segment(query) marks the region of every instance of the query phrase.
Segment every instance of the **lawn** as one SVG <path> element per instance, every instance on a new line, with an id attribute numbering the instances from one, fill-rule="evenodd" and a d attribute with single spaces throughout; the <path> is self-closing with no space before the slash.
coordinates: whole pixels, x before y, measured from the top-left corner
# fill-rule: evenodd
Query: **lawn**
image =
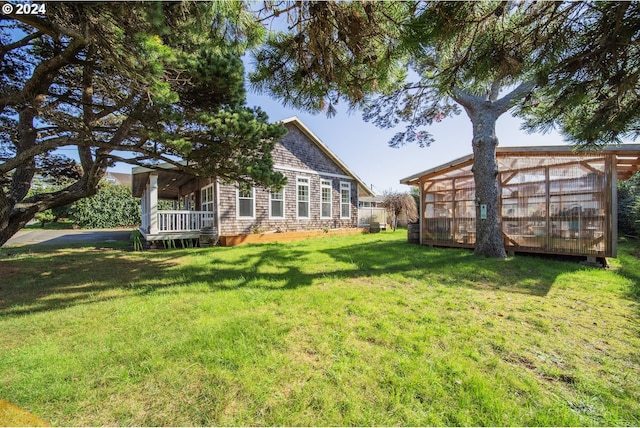
<path id="1" fill-rule="evenodd" d="M 129 252 L 116 248 L 77 248 L 71 249 L 1 248 L 0 257 L 0 398 L 22 407 L 53 425 L 550 425 L 640 425 L 640 267 L 634 243 L 626 243 L 608 270 L 520 255 L 502 261 L 479 257 L 466 250 L 430 248 L 406 244 L 406 230 L 379 234 L 321 238 L 286 244 L 249 245 L 240 247 Z"/>

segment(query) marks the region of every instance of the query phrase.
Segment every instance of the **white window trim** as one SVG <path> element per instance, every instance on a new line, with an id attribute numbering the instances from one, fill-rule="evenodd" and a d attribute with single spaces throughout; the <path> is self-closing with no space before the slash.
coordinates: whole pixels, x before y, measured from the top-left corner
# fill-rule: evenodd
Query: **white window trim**
<path id="1" fill-rule="evenodd" d="M 255 206 L 256 197 L 255 188 L 253 186 L 250 188 L 252 193 L 252 216 L 240 216 L 240 190 L 239 185 L 236 185 L 236 220 L 254 220 L 256 211 Z"/>
<path id="2" fill-rule="evenodd" d="M 320 219 L 329 219 L 333 218 L 333 202 L 332 204 L 333 196 L 333 181 L 328 179 L 321 178 L 320 185 Z M 329 189 L 330 194 L 329 195 L 329 216 L 323 216 L 323 203 L 324 205 L 323 196 L 323 191 L 325 188 Z M 328 185 L 324 183 L 328 181 Z"/>
<path id="3" fill-rule="evenodd" d="M 296 194 L 296 218 L 305 220 L 311 218 L 311 178 L 307 176 L 296 176 L 296 186 L 295 190 Z M 300 187 L 299 179 L 306 179 L 307 181 L 308 197 L 307 201 L 308 207 L 308 216 L 299 216 L 299 206 L 300 202 L 299 195 L 299 185 Z"/>
<path id="4" fill-rule="evenodd" d="M 215 193 L 214 184 L 212 183 L 200 189 L 200 210 L 203 211 L 208 211 L 204 209 L 204 202 L 203 194 L 206 194 L 207 189 L 212 188 L 212 195 L 211 193 L 212 198 L 211 201 L 207 201 L 206 203 L 211 206 L 212 206 L 213 209 L 208 212 L 215 212 L 216 205 L 215 202 Z"/>
<path id="5" fill-rule="evenodd" d="M 340 218 L 343 219 L 350 219 L 351 217 L 351 182 L 347 182 L 341 181 L 340 184 Z M 342 200 L 343 185 L 344 185 L 348 186 L 349 194 L 348 202 L 349 208 L 349 216 L 343 216 L 343 211 L 342 209 L 344 204 Z"/>
<path id="6" fill-rule="evenodd" d="M 286 193 L 285 188 L 284 186 L 281 190 L 282 196 L 282 216 L 280 217 L 276 217 L 272 215 L 272 192 L 269 192 L 268 200 L 269 208 L 269 219 L 276 220 L 285 220 L 286 218 Z M 297 187 L 296 190 L 297 192 Z"/>

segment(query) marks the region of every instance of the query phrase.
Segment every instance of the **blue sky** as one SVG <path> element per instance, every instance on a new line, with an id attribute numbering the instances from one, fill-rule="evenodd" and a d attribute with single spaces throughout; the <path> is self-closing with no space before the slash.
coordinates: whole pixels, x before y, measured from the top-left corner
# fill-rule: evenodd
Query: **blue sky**
<path id="1" fill-rule="evenodd" d="M 429 147 L 421 148 L 416 143 L 397 148 L 388 147 L 388 143 L 395 133 L 404 130 L 402 123 L 398 128 L 381 129 L 370 123 L 365 122 L 360 111 L 349 112 L 346 105 L 338 105 L 338 114 L 328 119 L 325 113 L 312 114 L 307 112 L 283 106 L 281 102 L 263 94 L 259 95 L 252 91 L 247 78 L 247 107 L 259 106 L 268 114 L 270 121 L 274 122 L 296 116 L 338 156 L 352 171 L 378 194 L 391 190 L 398 191 L 410 191 L 410 186 L 400 184 L 401 179 L 471 153 L 472 127 L 470 120 L 463 111 L 457 116 L 445 119 L 425 129 L 433 135 L 435 140 Z M 528 134 L 520 129 L 521 119 L 512 117 L 508 111 L 497 121 L 496 132 L 501 146 L 559 145 L 567 144 L 556 131 L 545 134 Z M 251 71 L 253 58 L 247 54 L 243 59 L 246 75 Z M 118 164 L 111 171 L 130 172 L 131 166 L 124 164 Z"/>
<path id="2" fill-rule="evenodd" d="M 427 129 L 434 135 L 435 141 L 430 147 L 421 148 L 414 144 L 396 148 L 389 148 L 388 142 L 394 134 L 402 129 L 380 129 L 370 123 L 364 122 L 360 111 L 348 113 L 346 107 L 339 108 L 337 116 L 328 119 L 324 113 L 312 114 L 297 110 L 283 107 L 282 103 L 265 95 L 257 95 L 248 89 L 247 98 L 247 106 L 259 106 L 269 115 L 270 121 L 276 121 L 296 116 L 316 135 L 358 176 L 379 195 L 388 190 L 407 191 L 411 188 L 399 183 L 400 179 L 447 162 L 471 153 L 472 128 L 470 121 L 464 112 L 454 118 L 447 118 Z M 519 129 L 521 121 L 506 113 L 497 122 L 496 133 L 501 146 L 561 145 L 566 144 L 560 135 L 554 132 L 546 134 L 529 134 Z M 115 167 L 112 171 L 123 172 L 130 172 L 131 166 L 123 164 Z"/>
<path id="3" fill-rule="evenodd" d="M 452 118 L 448 118 L 426 129 L 434 135 L 435 142 L 429 147 L 421 148 L 415 143 L 398 148 L 390 148 L 387 143 L 395 133 L 404 129 L 381 129 L 363 120 L 361 112 L 356 111 L 349 114 L 345 106 L 332 118 L 327 118 L 324 113 L 312 114 L 284 107 L 281 103 L 265 95 L 259 95 L 249 92 L 246 103 L 250 106 L 258 105 L 266 111 L 272 121 L 284 119 L 293 116 L 300 118 L 350 169 L 379 194 L 386 190 L 408 191 L 411 187 L 399 184 L 400 179 L 471 153 L 472 129 L 471 123 L 464 112 Z M 567 144 L 557 132 L 545 134 L 528 134 L 520 129 L 521 121 L 507 113 L 497 121 L 496 132 L 501 146 L 559 145 Z"/>

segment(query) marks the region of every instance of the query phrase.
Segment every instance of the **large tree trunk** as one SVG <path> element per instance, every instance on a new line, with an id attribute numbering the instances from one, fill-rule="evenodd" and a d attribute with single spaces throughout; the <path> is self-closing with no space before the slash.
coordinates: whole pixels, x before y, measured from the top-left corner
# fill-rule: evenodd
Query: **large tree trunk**
<path id="1" fill-rule="evenodd" d="M 495 125 L 497 117 L 491 109 L 484 109 L 480 107 L 471 117 L 473 125 L 473 144 L 474 164 L 472 170 L 474 175 L 476 203 L 476 232 L 475 253 L 491 257 L 505 258 L 506 254 L 501 231 L 501 219 L 499 202 L 501 197 L 498 176 L 498 169 L 496 157 L 496 148 L 499 142 L 495 134 Z"/>
<path id="2" fill-rule="evenodd" d="M 524 81 L 503 98 L 498 99 L 500 88 L 500 81 L 494 81 L 486 96 L 476 96 L 455 87 L 451 95 L 455 101 L 462 105 L 470 118 L 473 126 L 473 138 L 472 142 L 474 158 L 474 162 L 472 170 L 474 175 L 476 202 L 476 232 L 475 253 L 491 257 L 505 258 L 506 254 L 502 237 L 500 208 L 501 192 L 496 155 L 498 140 L 495 133 L 495 126 L 497 119 L 511 107 L 514 102 L 525 97 L 534 87 L 534 81 Z"/>
<path id="3" fill-rule="evenodd" d="M 0 246 L 4 245 L 9 239 L 29 222 L 38 213 L 49 209 L 67 205 L 83 198 L 90 197 L 97 193 L 98 185 L 106 172 L 107 166 L 107 157 L 99 157 L 94 166 L 77 181 L 66 188 L 55 192 L 35 195 L 13 205 L 4 192 L 0 188 Z"/>

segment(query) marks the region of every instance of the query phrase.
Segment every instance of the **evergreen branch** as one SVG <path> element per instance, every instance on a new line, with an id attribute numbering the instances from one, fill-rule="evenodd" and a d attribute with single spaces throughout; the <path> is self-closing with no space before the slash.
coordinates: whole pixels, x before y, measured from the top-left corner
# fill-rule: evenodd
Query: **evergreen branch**
<path id="1" fill-rule="evenodd" d="M 82 49 L 87 45 L 84 39 L 73 39 L 62 53 L 40 63 L 34 70 L 30 78 L 24 85 L 22 90 L 16 93 L 0 98 L 0 111 L 10 105 L 16 105 L 27 101 L 39 94 L 46 93 L 53 77 L 54 73 L 63 67 Z"/>
<path id="2" fill-rule="evenodd" d="M 6 53 L 12 50 L 28 45 L 31 40 L 38 38 L 44 34 L 39 31 L 29 35 L 18 41 L 5 45 L 0 46 L 0 62 L 2 62 Z"/>

